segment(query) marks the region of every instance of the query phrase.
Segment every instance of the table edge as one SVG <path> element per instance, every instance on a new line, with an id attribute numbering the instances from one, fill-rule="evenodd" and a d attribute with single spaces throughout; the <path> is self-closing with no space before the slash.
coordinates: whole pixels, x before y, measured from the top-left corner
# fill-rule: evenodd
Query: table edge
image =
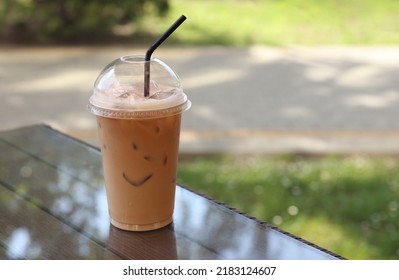
<path id="1" fill-rule="evenodd" d="M 347 260 L 342 256 L 332 252 L 322 247 L 304 239 L 270 224 L 246 213 L 241 211 L 218 200 L 212 198 L 202 193 L 192 189 L 189 187 L 184 185 L 177 182 L 176 185 L 186 190 L 204 198 L 210 201 L 215 204 L 225 208 L 229 211 L 233 212 L 253 221 L 262 227 L 271 229 L 305 244 L 323 252 L 336 258 L 340 260 Z M 98 152 L 101 152 L 100 148 L 81 139 L 77 138 L 51 126 L 51 125 L 44 123 L 42 124 L 30 125 L 17 128 L 13 129 L 5 130 L 3 131 L 13 131 L 30 128 L 37 127 L 43 127 L 63 136 L 68 138 L 94 150 Z"/>

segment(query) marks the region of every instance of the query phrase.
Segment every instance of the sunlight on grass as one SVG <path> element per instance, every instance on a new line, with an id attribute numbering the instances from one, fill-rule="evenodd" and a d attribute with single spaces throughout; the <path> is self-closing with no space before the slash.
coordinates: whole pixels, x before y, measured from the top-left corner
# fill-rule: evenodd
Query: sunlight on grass
<path id="1" fill-rule="evenodd" d="M 272 0 L 254 1 L 229 0 L 221 1 L 209 0 L 195 1 L 171 0 L 171 9 L 166 18 L 146 17 L 141 24 L 141 29 L 147 32 L 159 33 L 183 13 L 189 18 L 181 29 L 174 35 L 174 39 L 186 44 L 206 45 L 210 44 L 244 46 L 256 44 L 263 44 L 280 46 L 301 45 L 378 44 L 399 44 L 398 18 L 399 8 L 399 1 L 385 0 L 376 1 L 370 0 L 359 1 L 355 0 L 342 1 L 330 0 L 321 1 L 313 0 L 296 0 L 276 1 Z"/>
<path id="2" fill-rule="evenodd" d="M 363 156 L 354 156 L 342 158 L 330 156 L 322 158 L 303 158 L 291 156 L 269 157 L 253 156 L 243 157 L 224 156 L 202 157 L 181 160 L 178 176 L 178 181 L 189 186 L 198 191 L 247 213 L 324 247 L 349 259 L 399 259 L 399 161 L 392 158 L 374 158 Z"/>

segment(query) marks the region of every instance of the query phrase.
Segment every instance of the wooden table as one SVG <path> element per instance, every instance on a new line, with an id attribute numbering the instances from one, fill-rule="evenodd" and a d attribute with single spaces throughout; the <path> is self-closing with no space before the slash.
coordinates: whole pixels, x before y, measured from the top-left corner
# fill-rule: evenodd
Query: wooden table
<path id="1" fill-rule="evenodd" d="M 243 214 L 181 186 L 177 185 L 174 223 L 162 229 L 148 232 L 131 232 L 120 230 L 110 225 L 102 173 L 101 155 L 98 149 L 54 130 L 46 125 L 38 125 L 0 133 L 0 259 L 7 259 L 341 259 L 334 254 L 283 231 Z"/>

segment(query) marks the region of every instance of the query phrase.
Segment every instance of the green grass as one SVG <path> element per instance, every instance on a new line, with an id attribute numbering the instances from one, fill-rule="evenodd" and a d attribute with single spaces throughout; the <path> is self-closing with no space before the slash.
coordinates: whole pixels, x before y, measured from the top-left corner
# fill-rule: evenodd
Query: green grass
<path id="1" fill-rule="evenodd" d="M 178 177 L 180 183 L 247 213 L 350 259 L 399 259 L 399 160 L 391 158 L 374 158 L 365 156 L 310 158 L 303 158 L 291 156 L 268 157 L 254 156 L 243 157 L 225 156 L 215 156 L 213 157 L 200 157 L 181 160 Z"/>
<path id="2" fill-rule="evenodd" d="M 399 44 L 399 1 L 395 0 L 287 0 L 226 0 L 222 1 L 210 0 L 197 1 L 191 0 L 170 0 L 171 8 L 166 18 L 146 17 L 139 26 L 139 30 L 144 33 L 149 32 L 158 35 L 183 13 L 188 19 L 173 36 L 173 39 L 185 44 L 199 45 L 222 45 L 245 46 L 256 44 L 281 46 L 300 45 L 360 45 Z"/>

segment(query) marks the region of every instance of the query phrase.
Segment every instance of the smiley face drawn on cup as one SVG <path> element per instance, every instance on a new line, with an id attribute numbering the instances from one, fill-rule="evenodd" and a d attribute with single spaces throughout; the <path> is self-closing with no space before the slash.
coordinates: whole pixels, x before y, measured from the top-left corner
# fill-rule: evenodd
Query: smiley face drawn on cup
<path id="1" fill-rule="evenodd" d="M 123 182 L 128 186 L 136 188 L 151 187 L 153 186 L 157 188 L 166 184 L 174 185 L 176 182 L 176 176 L 177 154 L 179 133 L 180 119 L 180 115 L 174 115 L 166 118 L 138 120 L 121 120 L 106 118 L 99 118 L 98 125 L 100 133 L 101 150 L 103 154 L 105 166 L 109 170 L 113 170 L 114 176 L 108 175 L 109 184 L 119 185 Z"/>
<path id="2" fill-rule="evenodd" d="M 149 172 L 148 174 L 145 174 L 141 177 L 136 178 L 133 176 L 129 175 L 127 171 L 123 171 L 122 175 L 123 179 L 131 185 L 135 187 L 139 187 L 143 185 L 148 181 L 154 176 L 154 173 Z M 145 154 L 146 155 L 141 155 L 143 162 L 148 163 L 149 163 L 155 167 L 155 165 L 162 166 L 166 166 L 168 162 L 168 157 L 166 153 L 162 156 L 158 156 Z M 138 144 L 132 141 L 131 145 L 133 152 L 137 155 L 142 153 L 139 148 Z M 157 126 L 155 130 L 155 133 L 160 133 L 160 128 Z"/>

